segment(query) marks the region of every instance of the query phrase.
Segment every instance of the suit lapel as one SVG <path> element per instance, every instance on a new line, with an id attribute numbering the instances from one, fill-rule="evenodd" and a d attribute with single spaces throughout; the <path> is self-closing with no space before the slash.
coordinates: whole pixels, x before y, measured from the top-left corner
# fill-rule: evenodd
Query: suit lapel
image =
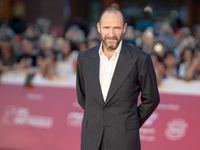
<path id="1" fill-rule="evenodd" d="M 129 74 L 135 63 L 137 59 L 137 57 L 136 56 L 132 56 L 132 54 L 129 49 L 128 45 L 124 42 L 123 41 L 122 47 L 118 61 L 113 76 L 109 90 L 106 100 L 105 105 L 109 103 L 109 102 L 115 94 L 125 80 Z"/>
<path id="2" fill-rule="evenodd" d="M 99 46 L 98 46 L 96 47 L 95 47 L 92 53 L 88 56 L 90 60 L 88 64 L 87 63 L 88 69 L 87 73 L 86 71 L 88 82 L 89 80 L 89 83 L 94 94 L 98 102 L 102 105 L 104 104 L 103 96 L 102 93 L 100 85 L 99 76 L 99 56 L 98 49 L 99 51 Z"/>

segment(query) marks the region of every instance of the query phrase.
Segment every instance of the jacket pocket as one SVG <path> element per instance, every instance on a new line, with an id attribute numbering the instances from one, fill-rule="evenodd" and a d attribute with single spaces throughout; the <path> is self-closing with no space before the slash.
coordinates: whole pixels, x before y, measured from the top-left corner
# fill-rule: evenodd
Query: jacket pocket
<path id="1" fill-rule="evenodd" d="M 82 126 L 83 128 L 87 128 L 88 120 L 84 118 L 83 118 L 82 122 Z"/>
<path id="2" fill-rule="evenodd" d="M 138 129 L 141 127 L 139 125 L 139 121 L 137 120 L 126 120 L 126 128 L 130 130 L 133 129 Z"/>

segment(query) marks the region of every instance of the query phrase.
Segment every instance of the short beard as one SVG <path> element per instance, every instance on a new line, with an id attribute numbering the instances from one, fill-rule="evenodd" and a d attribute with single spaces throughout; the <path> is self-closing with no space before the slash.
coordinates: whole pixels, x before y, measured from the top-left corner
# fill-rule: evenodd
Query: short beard
<path id="1" fill-rule="evenodd" d="M 122 38 L 122 36 L 118 39 L 116 36 L 112 37 L 110 37 L 106 36 L 104 40 L 102 37 L 103 41 L 103 42 L 106 47 L 109 51 L 116 50 Z M 106 41 L 106 39 L 113 39 L 117 40 L 116 44 L 112 45 L 109 45 Z"/>

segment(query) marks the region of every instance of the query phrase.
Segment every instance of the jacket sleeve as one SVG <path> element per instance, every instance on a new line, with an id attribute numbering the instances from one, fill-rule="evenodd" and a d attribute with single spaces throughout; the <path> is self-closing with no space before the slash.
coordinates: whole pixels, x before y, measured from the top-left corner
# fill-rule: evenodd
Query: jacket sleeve
<path id="1" fill-rule="evenodd" d="M 144 124 L 144 123 L 149 117 L 151 115 L 158 105 L 160 101 L 160 99 L 157 84 L 155 72 L 154 70 L 150 56 L 147 54 L 143 60 L 139 63 L 141 64 L 138 77 L 140 89 L 141 91 L 141 103 L 138 107 L 138 112 L 140 127 Z"/>
<path id="2" fill-rule="evenodd" d="M 81 64 L 80 56 L 79 54 L 77 61 L 77 68 L 76 83 L 76 89 L 78 102 L 80 106 L 84 109 L 85 107 L 85 91 L 83 72 Z"/>

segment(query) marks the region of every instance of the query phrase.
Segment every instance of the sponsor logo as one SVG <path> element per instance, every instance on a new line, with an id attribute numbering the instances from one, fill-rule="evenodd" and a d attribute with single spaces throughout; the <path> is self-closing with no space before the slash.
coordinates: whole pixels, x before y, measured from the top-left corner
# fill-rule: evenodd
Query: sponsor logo
<path id="1" fill-rule="evenodd" d="M 69 126 L 80 127 L 82 123 L 83 115 L 83 113 L 79 112 L 70 112 L 67 117 L 67 123 Z"/>
<path id="2" fill-rule="evenodd" d="M 39 94 L 34 94 L 28 93 L 26 96 L 28 100 L 39 100 L 37 101 L 42 100 L 43 100 L 43 95 Z"/>
<path id="3" fill-rule="evenodd" d="M 155 120 L 157 120 L 159 115 L 157 115 L 159 114 L 154 112 L 146 121 L 143 126 L 149 127 L 150 126 L 154 123 Z"/>
<path id="4" fill-rule="evenodd" d="M 156 140 L 155 136 L 145 135 L 140 135 L 140 139 L 143 141 L 154 142 Z"/>
<path id="5" fill-rule="evenodd" d="M 1 121 L 2 124 L 12 126 L 12 125 L 21 126 L 27 126 L 40 128 L 44 128 L 48 129 L 52 128 L 53 124 L 53 118 L 51 117 L 40 116 L 32 115 L 29 114 L 29 109 L 26 108 L 22 108 L 14 106 L 8 106 L 5 110 L 2 116 Z"/>
<path id="6" fill-rule="evenodd" d="M 144 124 L 142 128 L 140 128 L 140 138 L 142 141 L 146 141 L 153 142 L 156 140 L 155 133 L 156 133 L 156 129 L 152 127 L 151 127 L 156 120 L 157 120 L 159 116 L 158 113 L 154 112 L 147 120 Z"/>
<path id="7" fill-rule="evenodd" d="M 165 129 L 165 134 L 168 139 L 174 141 L 175 141 L 179 140 L 184 137 L 186 133 L 186 129 L 187 129 L 189 125 L 188 124 L 184 119 L 179 118 L 177 119 L 173 119 L 172 121 L 168 122 L 167 127 L 166 131 Z"/>
<path id="8" fill-rule="evenodd" d="M 159 104 L 157 108 L 157 109 L 162 110 L 176 111 L 180 110 L 180 106 L 175 104 Z"/>

